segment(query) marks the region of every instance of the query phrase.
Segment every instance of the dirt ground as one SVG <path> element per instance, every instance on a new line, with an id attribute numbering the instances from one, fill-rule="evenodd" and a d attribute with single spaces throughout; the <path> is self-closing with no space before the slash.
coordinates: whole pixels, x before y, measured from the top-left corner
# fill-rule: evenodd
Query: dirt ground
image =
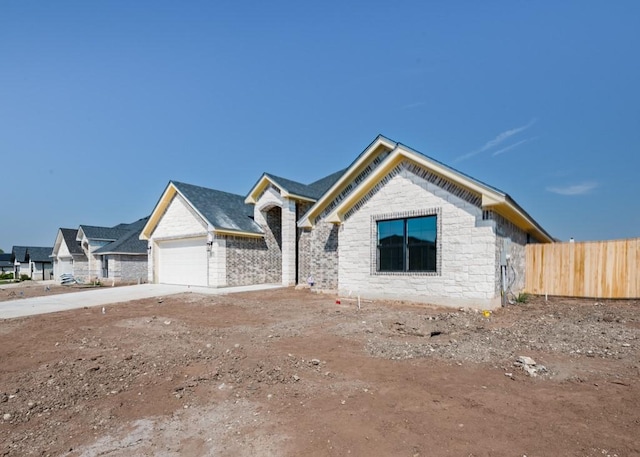
<path id="1" fill-rule="evenodd" d="M 355 302 L 291 289 L 220 296 L 180 295 L 107 306 L 104 315 L 100 307 L 0 321 L 0 455 L 9 456 L 434 456 L 640 456 L 640 302 L 603 302 L 556 299 L 511 306 L 490 314 L 385 302 Z M 514 365 L 519 355 L 531 357 L 537 364 Z"/>
<path id="2" fill-rule="evenodd" d="M 55 295 L 76 292 L 103 287 L 117 287 L 133 284 L 131 283 L 113 283 L 109 282 L 101 286 L 97 286 L 91 283 L 83 284 L 64 285 L 28 281 L 17 283 L 0 284 L 0 302 L 29 298 L 47 295 Z"/>

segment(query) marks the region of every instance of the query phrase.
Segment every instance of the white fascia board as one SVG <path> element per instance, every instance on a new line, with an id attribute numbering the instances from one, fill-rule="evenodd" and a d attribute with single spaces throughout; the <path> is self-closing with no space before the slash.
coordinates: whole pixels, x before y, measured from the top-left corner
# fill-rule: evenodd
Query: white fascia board
<path id="1" fill-rule="evenodd" d="M 154 215 L 158 208 L 164 200 L 168 193 L 173 189 L 173 192 L 178 192 L 175 186 L 171 180 L 163 192 L 160 198 L 156 204 L 147 222 L 143 228 L 138 239 L 148 241 L 151 235 L 155 229 L 155 226 L 152 227 L 151 224 L 154 224 Z M 147 235 L 147 231 L 149 231 L 149 235 Z"/>
<path id="2" fill-rule="evenodd" d="M 358 168 L 363 162 L 367 160 L 374 150 L 381 146 L 384 146 L 392 150 L 392 151 L 397 148 L 398 144 L 380 135 L 367 149 L 360 154 L 360 156 L 338 180 L 330 189 L 326 191 L 323 195 L 301 218 L 297 225 L 301 228 L 311 228 L 313 225 L 310 220 L 310 215 L 319 207 L 326 203 L 328 196 L 333 194 L 334 191 L 342 186 L 351 179 L 351 177 L 353 170 Z"/>
<path id="3" fill-rule="evenodd" d="M 252 196 L 254 195 L 252 195 L 255 191 L 263 186 L 265 181 L 274 183 L 273 182 L 266 174 L 267 173 L 263 173 L 262 177 L 258 180 L 258 182 L 254 185 L 245 199 L 245 203 L 248 204 L 255 204 L 257 203 L 257 199 Z"/>

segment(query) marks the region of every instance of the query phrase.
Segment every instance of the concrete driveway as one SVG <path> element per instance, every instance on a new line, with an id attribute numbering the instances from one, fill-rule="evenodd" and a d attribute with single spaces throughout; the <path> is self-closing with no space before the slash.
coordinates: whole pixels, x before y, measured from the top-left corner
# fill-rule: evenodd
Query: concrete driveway
<path id="1" fill-rule="evenodd" d="M 279 284 L 272 284 L 219 288 L 198 287 L 156 284 L 144 284 L 139 285 L 116 287 L 108 287 L 64 294 L 37 297 L 0 302 L 0 318 L 4 319 L 55 312 L 85 307 L 100 306 L 140 299 L 164 296 L 185 293 L 192 293 L 218 295 L 241 292 L 271 289 L 284 287 Z"/>

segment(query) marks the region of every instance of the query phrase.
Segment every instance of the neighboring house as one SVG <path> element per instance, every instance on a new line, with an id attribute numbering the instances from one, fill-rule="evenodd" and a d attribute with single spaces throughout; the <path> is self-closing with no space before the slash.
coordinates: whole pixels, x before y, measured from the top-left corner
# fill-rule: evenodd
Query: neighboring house
<path id="1" fill-rule="evenodd" d="M 140 233 L 148 217 L 128 226 L 129 231 L 114 241 L 92 252 L 94 256 L 99 255 L 101 258 L 102 269 L 100 277 L 113 279 L 121 281 L 137 281 L 146 282 L 148 274 L 147 243 L 139 239 Z"/>
<path id="2" fill-rule="evenodd" d="M 21 275 L 27 275 L 30 279 L 37 280 L 48 280 L 53 278 L 53 272 L 51 254 L 53 248 L 49 247 L 17 246 L 13 246 L 11 257 L 13 264 L 14 277 L 19 279 Z"/>
<path id="3" fill-rule="evenodd" d="M 145 281 L 147 277 L 147 252 L 146 243 L 139 241 L 139 234 L 149 218 L 144 218 L 130 224 L 122 224 L 112 227 L 105 227 L 81 225 L 77 231 L 76 240 L 80 242 L 80 246 L 87 259 L 86 271 L 78 275 L 74 270 L 74 276 L 87 280 L 102 279 L 112 279 L 118 281 Z"/>
<path id="4" fill-rule="evenodd" d="M 14 264 L 12 260 L 12 254 L 10 253 L 0 253 L 0 274 L 9 273 L 15 272 L 14 271 Z"/>
<path id="5" fill-rule="evenodd" d="M 76 240 L 78 229 L 59 228 L 54 245 L 52 254 L 54 277 L 58 282 L 63 274 L 77 275 L 79 277 L 88 277 L 88 259 L 81 247 L 80 242 Z"/>
<path id="6" fill-rule="evenodd" d="M 55 278 L 59 281 L 61 274 L 71 274 L 76 278 L 83 281 L 90 281 L 102 279 L 109 279 L 128 282 L 139 281 L 147 281 L 147 244 L 139 239 L 140 231 L 149 218 L 144 218 L 130 224 L 119 224 L 113 227 L 106 227 L 82 225 L 77 229 L 71 229 L 59 228 L 52 254 L 55 267 Z"/>
<path id="7" fill-rule="evenodd" d="M 468 176 L 403 145 L 379 135 L 348 168 L 308 185 L 264 173 L 246 197 L 172 181 L 167 186 L 140 235 L 149 247 L 149 281 L 215 287 L 279 282 L 285 285 L 313 283 L 316 288 L 364 297 L 411 300 L 453 306 L 494 307 L 499 305 L 503 286 L 517 292 L 524 287 L 524 245 L 534 242 L 553 242 L 552 237 L 507 194 Z"/>

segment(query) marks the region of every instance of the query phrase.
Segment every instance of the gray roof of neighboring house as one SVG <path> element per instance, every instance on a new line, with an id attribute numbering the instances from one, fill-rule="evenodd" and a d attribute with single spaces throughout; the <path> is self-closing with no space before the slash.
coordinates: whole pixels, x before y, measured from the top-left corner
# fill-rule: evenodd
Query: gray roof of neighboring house
<path id="1" fill-rule="evenodd" d="M 68 250 L 69 250 L 70 254 L 75 255 L 85 255 L 82 249 L 79 241 L 77 241 L 77 235 L 78 229 L 61 228 L 60 230 Z"/>
<path id="2" fill-rule="evenodd" d="M 253 219 L 254 210 L 253 205 L 249 205 L 244 202 L 245 197 L 238 195 L 216 190 L 179 182 L 170 181 L 176 188 L 214 228 L 262 234 L 263 232 L 261 228 Z"/>
<path id="3" fill-rule="evenodd" d="M 30 261 L 35 262 L 48 263 L 52 263 L 51 255 L 53 251 L 53 247 L 27 247 L 27 254 Z"/>
<path id="4" fill-rule="evenodd" d="M 122 228 L 115 228 L 85 225 L 81 225 L 80 228 L 83 232 L 86 237 L 91 240 L 114 241 L 121 237 L 125 235 L 129 230 Z"/>
<path id="5" fill-rule="evenodd" d="M 140 232 L 150 217 L 146 217 L 130 224 L 119 224 L 117 230 L 125 230 L 125 233 L 116 240 L 94 251 L 95 254 L 147 254 L 147 242 L 139 239 Z"/>
<path id="6" fill-rule="evenodd" d="M 40 262 L 51 263 L 52 261 L 50 257 L 53 251 L 53 247 L 44 247 L 22 246 L 13 246 L 12 253 L 12 257 L 19 262 L 26 262 L 30 260 L 34 262 Z"/>
<path id="7" fill-rule="evenodd" d="M 26 246 L 13 246 L 12 251 L 12 257 L 19 262 L 26 262 L 27 248 Z"/>
<path id="8" fill-rule="evenodd" d="M 11 253 L 0 253 L 0 268 L 5 267 L 11 267 L 13 266 L 12 255 Z"/>

